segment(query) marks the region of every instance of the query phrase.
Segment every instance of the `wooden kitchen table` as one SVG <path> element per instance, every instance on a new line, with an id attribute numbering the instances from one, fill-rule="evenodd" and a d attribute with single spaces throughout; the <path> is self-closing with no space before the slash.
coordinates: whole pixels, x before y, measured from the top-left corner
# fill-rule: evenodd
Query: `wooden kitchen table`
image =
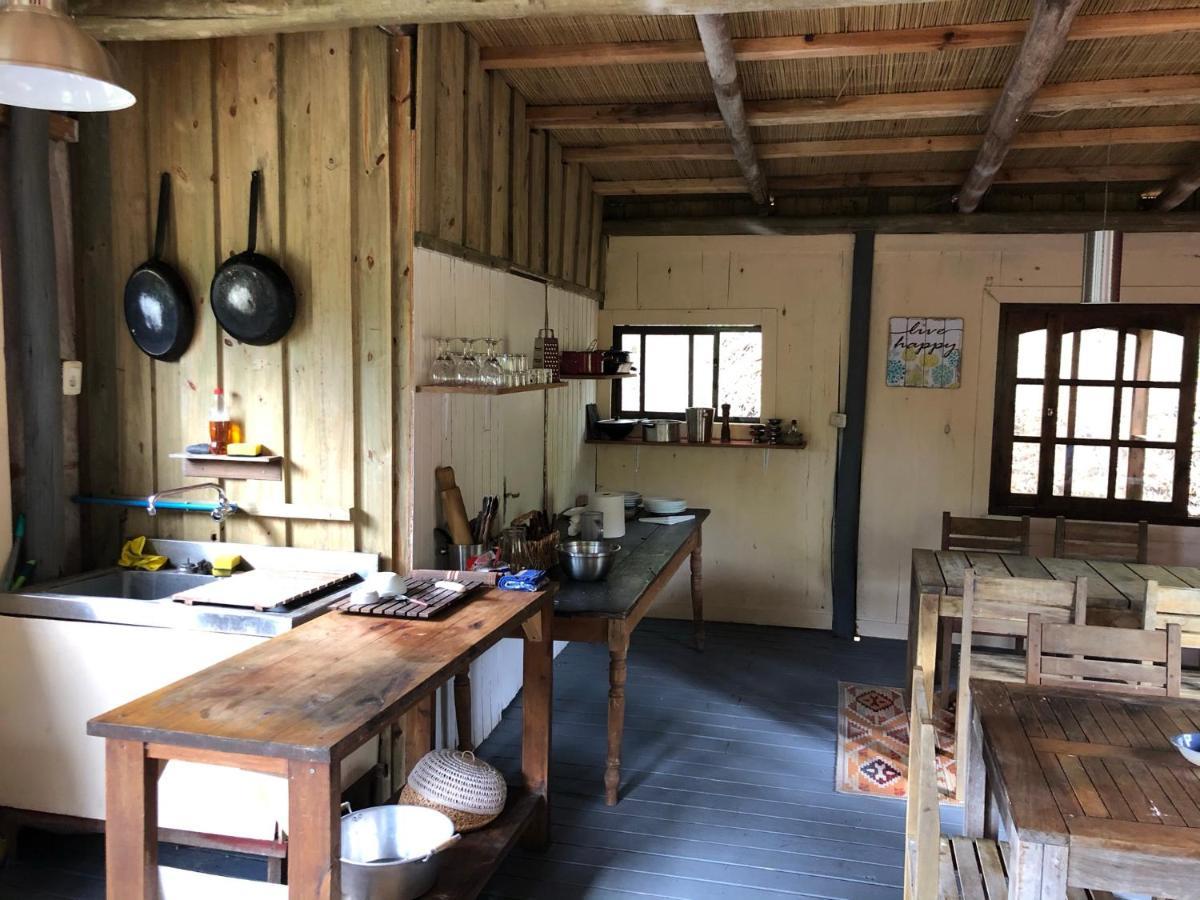
<path id="1" fill-rule="evenodd" d="M 919 665 L 926 674 L 929 696 L 934 696 L 933 686 L 938 653 L 938 618 L 961 619 L 961 601 L 964 570 L 973 567 L 979 576 L 1004 578 L 1020 577 L 1071 581 L 1081 575 L 1087 578 L 1088 611 L 1099 609 L 1140 612 L 1144 601 L 1145 585 L 1148 580 L 1175 587 L 1200 587 L 1200 567 L 1167 566 L 1107 561 L 1090 561 L 970 551 L 939 551 L 915 548 L 912 552 L 912 573 L 909 616 L 908 671 Z"/>
<path id="2" fill-rule="evenodd" d="M 387 619 L 334 612 L 89 721 L 87 733 L 107 739 L 106 803 L 106 859 L 108 896 L 125 900 L 152 898 L 157 894 L 157 780 L 162 760 L 182 760 L 230 766 L 287 777 L 289 784 L 289 896 L 295 900 L 333 900 L 340 897 L 340 764 L 350 753 L 415 707 L 427 709 L 430 695 L 470 661 L 507 636 L 524 636 L 523 786 L 510 789 L 507 809 L 494 823 L 465 837 L 445 854 L 432 898 L 475 897 L 520 835 L 537 847 L 547 840 L 552 681 L 551 594 L 488 590 L 440 620 L 424 621 Z"/>
<path id="3" fill-rule="evenodd" d="M 1169 742 L 1170 735 L 1200 729 L 1200 702 L 1088 690 L 972 680 L 973 732 L 967 805 L 963 817 L 970 837 L 981 836 L 984 804 L 990 804 L 989 821 L 1002 821 L 1008 835 L 1009 900 L 1066 898 L 1066 887 L 1128 892 L 1172 898 L 1200 897 L 1200 770 L 1185 760 Z M 986 787 L 976 774 L 986 773 Z"/>
<path id="4" fill-rule="evenodd" d="M 703 648 L 704 635 L 702 585 L 702 525 L 711 512 L 706 509 L 687 509 L 694 519 L 674 525 L 652 525 L 635 520 L 627 523 L 625 537 L 618 539 L 622 549 L 606 579 L 599 582 L 564 581 L 555 600 L 553 631 L 555 639 L 606 643 L 610 654 L 607 754 L 604 782 L 607 805 L 617 804 L 620 781 L 620 753 L 624 720 L 627 657 L 631 635 L 662 590 L 686 560 L 690 558 L 691 592 L 695 644 L 698 650 Z"/>

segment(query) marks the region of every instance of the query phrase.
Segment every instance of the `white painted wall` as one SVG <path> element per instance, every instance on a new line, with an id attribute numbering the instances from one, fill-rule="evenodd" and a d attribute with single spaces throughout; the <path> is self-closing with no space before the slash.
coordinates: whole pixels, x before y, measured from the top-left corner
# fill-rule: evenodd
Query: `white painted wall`
<path id="1" fill-rule="evenodd" d="M 571 503 L 561 501 L 595 482 L 589 458 L 583 451 L 583 407 L 594 396 L 594 385 L 575 381 L 567 389 L 493 397 L 420 393 L 415 394 L 414 501 L 413 566 L 437 567 L 433 528 L 443 523 L 434 480 L 435 467 L 451 465 L 471 515 L 485 495 L 520 494 L 502 500 L 502 522 L 536 507 L 560 510 Z M 507 351 L 532 355 L 534 338 L 548 320 L 567 348 L 585 345 L 595 337 L 595 303 L 587 298 L 420 248 L 414 255 L 414 370 L 417 383 L 427 382 L 436 337 L 469 336 L 503 337 Z M 521 641 L 507 639 L 472 664 L 472 730 L 477 743 L 494 729 L 502 712 L 519 690 L 521 681 Z M 449 745 L 455 741 L 452 692 L 446 690 L 439 695 L 439 742 Z"/>

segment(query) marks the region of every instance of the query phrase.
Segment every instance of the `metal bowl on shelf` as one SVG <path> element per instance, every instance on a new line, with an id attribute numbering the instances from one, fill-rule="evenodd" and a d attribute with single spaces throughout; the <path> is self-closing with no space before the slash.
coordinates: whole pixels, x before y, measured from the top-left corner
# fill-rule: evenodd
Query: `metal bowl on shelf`
<path id="1" fill-rule="evenodd" d="M 569 541 L 559 547 L 559 562 L 567 576 L 573 580 L 588 582 L 603 580 L 610 571 L 621 548 L 619 544 L 603 541 Z"/>
<path id="2" fill-rule="evenodd" d="M 610 440 L 622 440 L 628 437 L 636 427 L 640 424 L 640 420 L 634 419 L 603 419 L 596 422 L 596 429 L 601 436 Z"/>

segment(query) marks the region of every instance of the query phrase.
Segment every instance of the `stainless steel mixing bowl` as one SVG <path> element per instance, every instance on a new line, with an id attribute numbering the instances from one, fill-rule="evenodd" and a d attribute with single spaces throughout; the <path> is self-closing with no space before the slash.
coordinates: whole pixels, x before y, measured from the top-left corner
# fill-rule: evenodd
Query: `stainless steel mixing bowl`
<path id="1" fill-rule="evenodd" d="M 565 572 L 571 579 L 579 581 L 598 581 L 605 578 L 614 564 L 617 552 L 621 549 L 619 544 L 603 541 L 570 541 L 560 546 L 559 551 L 560 564 Z"/>

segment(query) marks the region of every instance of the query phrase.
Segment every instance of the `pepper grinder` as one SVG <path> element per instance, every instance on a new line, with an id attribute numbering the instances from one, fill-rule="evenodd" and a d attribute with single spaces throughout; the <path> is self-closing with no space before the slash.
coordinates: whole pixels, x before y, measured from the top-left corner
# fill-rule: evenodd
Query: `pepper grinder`
<path id="1" fill-rule="evenodd" d="M 721 404 L 722 414 L 722 423 L 720 437 L 720 443 L 731 443 L 732 439 L 731 437 L 730 418 L 731 404 L 727 403 Z"/>

